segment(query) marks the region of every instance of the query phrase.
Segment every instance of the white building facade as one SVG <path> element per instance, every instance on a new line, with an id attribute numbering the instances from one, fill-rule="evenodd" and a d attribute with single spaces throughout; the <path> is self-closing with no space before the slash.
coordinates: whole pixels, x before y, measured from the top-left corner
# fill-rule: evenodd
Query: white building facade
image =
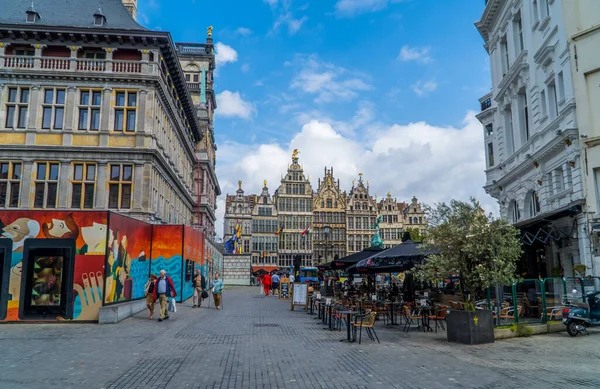
<path id="1" fill-rule="evenodd" d="M 582 175 L 585 159 L 581 152 L 571 69 L 573 58 L 569 52 L 561 0 L 488 0 L 482 18 L 476 25 L 485 41 L 485 47 L 490 56 L 492 91 L 480 99 L 482 110 L 478 117 L 484 127 L 484 143 L 486 158 L 486 192 L 499 201 L 501 215 L 520 229 L 525 256 L 519 265 L 519 275 L 528 278 L 563 276 L 573 276 L 572 265 L 583 264 L 591 267 L 591 254 L 585 209 L 585 179 Z"/>
<path id="2" fill-rule="evenodd" d="M 574 59 L 571 62 L 572 79 L 577 103 L 577 119 L 582 147 L 582 153 L 585 157 L 583 175 L 585 179 L 586 207 L 588 222 L 586 232 L 592 243 L 591 248 L 593 260 L 587 274 L 600 275 L 600 104 L 600 1 L 592 0 L 562 0 L 562 10 L 564 14 L 565 26 L 570 57 Z"/>

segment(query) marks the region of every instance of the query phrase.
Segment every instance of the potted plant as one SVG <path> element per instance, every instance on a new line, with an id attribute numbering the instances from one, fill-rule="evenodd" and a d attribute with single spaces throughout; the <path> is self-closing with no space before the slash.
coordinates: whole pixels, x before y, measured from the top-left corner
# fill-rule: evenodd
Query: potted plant
<path id="1" fill-rule="evenodd" d="M 582 278 L 585 277 L 586 272 L 587 270 L 587 266 L 583 264 L 577 264 L 573 266 L 574 277 Z"/>
<path id="2" fill-rule="evenodd" d="M 491 286 L 512 284 L 516 278 L 516 264 L 522 253 L 518 230 L 504 220 L 493 218 L 491 214 L 487 214 L 476 200 L 472 199 L 468 202 L 453 200 L 448 204 L 442 203 L 427 209 L 429 223 L 428 240 L 422 248 L 431 254 L 426 262 L 417 268 L 417 275 L 424 280 L 444 279 L 453 274 L 459 275 L 458 288 L 464 304 L 464 310 L 450 310 L 447 316 L 447 333 L 448 341 L 469 344 L 494 343 L 493 315 L 491 310 L 476 310 L 474 305 L 477 291 L 484 291 Z"/>

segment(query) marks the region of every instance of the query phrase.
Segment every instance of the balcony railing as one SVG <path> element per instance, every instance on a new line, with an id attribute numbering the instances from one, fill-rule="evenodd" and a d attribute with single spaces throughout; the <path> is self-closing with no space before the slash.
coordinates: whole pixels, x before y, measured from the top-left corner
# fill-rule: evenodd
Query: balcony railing
<path id="1" fill-rule="evenodd" d="M 55 72 L 60 71 L 68 72 L 99 73 L 138 74 L 155 74 L 157 67 L 155 63 L 149 63 L 145 64 L 140 61 L 110 60 L 55 57 L 25 57 L 21 56 L 5 55 L 2 59 L 0 56 L 0 68 L 15 69 L 29 69 Z"/>
<path id="2" fill-rule="evenodd" d="M 485 111 L 487 109 L 491 107 L 491 98 L 487 98 L 481 102 L 481 111 Z"/>

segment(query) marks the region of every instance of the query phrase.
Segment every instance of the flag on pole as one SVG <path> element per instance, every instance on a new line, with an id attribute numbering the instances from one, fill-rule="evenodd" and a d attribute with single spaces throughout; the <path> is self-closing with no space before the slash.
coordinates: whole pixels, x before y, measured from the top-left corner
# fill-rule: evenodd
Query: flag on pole
<path id="1" fill-rule="evenodd" d="M 308 226 L 301 234 L 301 236 L 304 236 L 310 232 L 310 226 Z"/>
<path id="2" fill-rule="evenodd" d="M 284 225 L 282 222 L 279 228 L 275 234 L 277 236 L 278 236 L 282 233 L 280 232 L 283 232 Z"/>

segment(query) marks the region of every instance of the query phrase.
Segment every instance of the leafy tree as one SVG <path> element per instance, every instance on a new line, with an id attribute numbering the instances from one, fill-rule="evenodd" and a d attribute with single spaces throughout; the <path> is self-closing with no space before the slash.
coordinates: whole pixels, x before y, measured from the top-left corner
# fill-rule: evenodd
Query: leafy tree
<path id="1" fill-rule="evenodd" d="M 424 242 L 426 236 L 421 234 L 419 229 L 414 227 L 412 228 L 407 228 L 404 230 L 410 234 L 410 239 L 414 242 Z"/>
<path id="2" fill-rule="evenodd" d="M 457 274 L 461 280 L 460 284 L 461 290 L 469 290 L 472 294 L 461 293 L 466 309 L 474 310 L 472 293 L 497 284 L 511 284 L 516 278 L 516 265 L 522 251 L 517 229 L 502 219 L 495 219 L 484 211 L 474 198 L 467 202 L 452 200 L 449 204 L 441 203 L 427 210 L 429 223 L 428 238 L 422 248 L 436 254 L 430 255 L 427 262 L 417 269 L 417 275 L 424 280 L 441 280 Z"/>

